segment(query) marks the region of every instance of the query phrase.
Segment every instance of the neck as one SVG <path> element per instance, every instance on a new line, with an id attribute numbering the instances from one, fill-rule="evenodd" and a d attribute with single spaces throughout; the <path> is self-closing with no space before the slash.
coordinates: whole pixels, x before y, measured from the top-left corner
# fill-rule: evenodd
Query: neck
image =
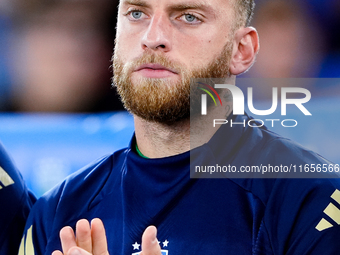
<path id="1" fill-rule="evenodd" d="M 170 124 L 166 124 L 147 121 L 137 116 L 134 116 L 136 140 L 139 149 L 143 155 L 149 158 L 161 158 L 180 154 L 200 146 L 208 142 L 215 133 L 216 133 L 220 126 L 213 127 L 213 119 L 226 119 L 232 111 L 232 102 L 228 101 L 228 95 L 222 95 L 223 104 L 223 108 L 219 107 L 211 107 L 209 110 L 209 114 L 205 116 L 199 116 L 193 119 L 186 119 L 182 121 Z"/>
<path id="2" fill-rule="evenodd" d="M 154 122 L 150 122 L 140 118 L 134 115 L 135 127 L 135 131 L 137 143 L 139 149 L 143 155 L 149 158 L 159 158 L 176 155 L 184 152 L 190 150 L 190 120 L 183 120 L 183 121 L 171 124 L 165 124 Z"/>
<path id="3" fill-rule="evenodd" d="M 137 116 L 134 116 L 136 140 L 140 152 L 145 156 L 149 158 L 160 158 L 177 155 L 183 153 L 207 143 L 217 131 L 220 127 L 220 124 L 213 128 L 213 123 L 214 119 L 226 119 L 232 111 L 232 100 L 230 100 L 230 90 L 225 90 L 220 93 L 223 106 L 219 107 L 213 106 L 208 109 L 208 114 L 203 116 L 199 115 L 195 118 L 187 119 L 178 122 L 167 124 L 147 121 Z M 235 84 L 235 77 L 234 76 L 227 82 L 230 84 Z"/>

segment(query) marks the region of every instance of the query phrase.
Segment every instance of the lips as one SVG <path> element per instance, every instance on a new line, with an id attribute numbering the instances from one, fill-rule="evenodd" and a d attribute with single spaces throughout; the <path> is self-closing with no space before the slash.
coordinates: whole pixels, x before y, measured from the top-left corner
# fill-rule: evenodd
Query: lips
<path id="1" fill-rule="evenodd" d="M 159 64 L 144 64 L 140 66 L 135 70 L 138 71 L 145 69 L 153 70 L 158 71 L 156 70 L 163 71 L 167 71 L 177 74 L 177 72 L 176 71 L 169 68 L 167 68 Z"/>
<path id="2" fill-rule="evenodd" d="M 135 69 L 134 73 L 138 73 L 145 77 L 150 78 L 165 78 L 169 77 L 173 75 L 177 75 L 179 73 L 174 70 L 170 68 L 164 67 L 163 65 L 157 64 L 144 64 Z"/>

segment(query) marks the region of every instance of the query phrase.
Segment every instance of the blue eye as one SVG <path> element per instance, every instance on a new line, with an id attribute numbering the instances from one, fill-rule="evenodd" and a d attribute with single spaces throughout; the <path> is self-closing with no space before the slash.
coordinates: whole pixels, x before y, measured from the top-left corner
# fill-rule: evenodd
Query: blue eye
<path id="1" fill-rule="evenodd" d="M 185 14 L 185 17 L 186 21 L 190 22 L 194 22 L 196 19 L 197 18 L 193 15 L 189 14 Z"/>
<path id="2" fill-rule="evenodd" d="M 132 10 L 131 15 L 134 19 L 140 19 L 141 18 L 143 13 L 140 11 L 133 11 Z"/>
<path id="3" fill-rule="evenodd" d="M 201 19 L 197 17 L 197 15 L 189 13 L 183 13 L 182 15 L 181 13 L 180 20 L 181 20 L 187 24 L 190 25 L 197 25 L 203 22 L 202 21 Z"/>

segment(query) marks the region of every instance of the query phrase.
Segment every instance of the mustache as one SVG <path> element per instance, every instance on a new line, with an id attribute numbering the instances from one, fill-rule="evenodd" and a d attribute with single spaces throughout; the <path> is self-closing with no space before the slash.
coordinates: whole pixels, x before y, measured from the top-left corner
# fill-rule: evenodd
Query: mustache
<path id="1" fill-rule="evenodd" d="M 185 68 L 183 65 L 176 61 L 174 61 L 170 59 L 162 53 L 157 53 L 146 51 L 145 51 L 142 56 L 139 57 L 133 60 L 127 64 L 128 70 L 129 73 L 133 71 L 139 67 L 146 64 L 158 64 L 168 69 L 173 70 L 177 73 L 181 73 L 181 70 L 184 70 Z"/>

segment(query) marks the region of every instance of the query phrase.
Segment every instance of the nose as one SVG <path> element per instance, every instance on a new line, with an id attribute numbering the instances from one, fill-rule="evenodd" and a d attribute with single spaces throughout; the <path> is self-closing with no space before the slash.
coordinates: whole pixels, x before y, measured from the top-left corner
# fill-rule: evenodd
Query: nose
<path id="1" fill-rule="evenodd" d="M 142 39 L 142 48 L 145 49 L 152 49 L 150 50 L 158 51 L 167 52 L 171 50 L 171 24 L 164 14 L 155 14 L 152 18 L 144 35 Z"/>

